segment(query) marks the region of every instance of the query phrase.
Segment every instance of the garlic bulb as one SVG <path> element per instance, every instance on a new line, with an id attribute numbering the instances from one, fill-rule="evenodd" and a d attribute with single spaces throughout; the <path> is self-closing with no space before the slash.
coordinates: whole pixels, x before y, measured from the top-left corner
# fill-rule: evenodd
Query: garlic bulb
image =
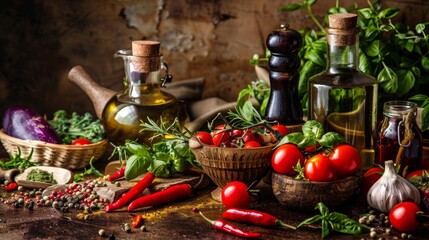
<path id="1" fill-rule="evenodd" d="M 395 163 L 391 160 L 385 162 L 385 169 L 384 173 L 380 179 L 371 187 L 367 194 L 367 201 L 370 206 L 382 212 L 388 213 L 395 205 L 401 202 L 406 200 L 410 200 L 419 205 L 420 199 L 420 194 L 418 189 L 408 181 L 399 175 L 395 171 L 394 164 Z"/>

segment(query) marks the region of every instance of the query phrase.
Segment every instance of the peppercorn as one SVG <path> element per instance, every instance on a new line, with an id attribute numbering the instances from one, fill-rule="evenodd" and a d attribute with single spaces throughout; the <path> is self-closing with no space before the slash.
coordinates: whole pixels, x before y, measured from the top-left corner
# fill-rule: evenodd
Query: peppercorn
<path id="1" fill-rule="evenodd" d="M 100 229 L 98 232 L 99 236 L 104 237 L 105 235 L 105 230 L 104 229 Z"/>
<path id="2" fill-rule="evenodd" d="M 115 235 L 114 234 L 110 234 L 109 236 L 109 240 L 115 240 Z"/>
<path id="3" fill-rule="evenodd" d="M 146 232 L 147 230 L 145 225 L 142 225 L 140 228 L 141 232 Z"/>

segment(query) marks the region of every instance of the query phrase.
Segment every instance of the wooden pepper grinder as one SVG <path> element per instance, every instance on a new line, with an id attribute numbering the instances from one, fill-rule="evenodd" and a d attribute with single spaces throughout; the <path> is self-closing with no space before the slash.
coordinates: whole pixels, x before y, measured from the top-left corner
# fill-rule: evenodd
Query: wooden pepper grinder
<path id="1" fill-rule="evenodd" d="M 271 53 L 268 64 L 270 69 L 269 76 L 271 88 L 271 92 L 267 106 L 265 118 L 269 121 L 276 121 L 287 126 L 291 132 L 297 131 L 301 131 L 301 127 L 303 123 L 303 112 L 298 93 L 298 87 L 300 60 L 298 53 L 302 45 L 302 38 L 299 32 L 288 28 L 288 25 L 282 24 L 280 28 L 270 33 L 267 38 L 266 44 Z"/>

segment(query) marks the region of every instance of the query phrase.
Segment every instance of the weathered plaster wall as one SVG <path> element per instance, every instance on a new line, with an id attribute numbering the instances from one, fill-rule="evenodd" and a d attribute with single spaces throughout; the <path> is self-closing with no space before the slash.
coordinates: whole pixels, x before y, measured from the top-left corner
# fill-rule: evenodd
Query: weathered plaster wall
<path id="1" fill-rule="evenodd" d="M 75 65 L 82 65 L 100 85 L 119 91 L 122 87 L 123 67 L 122 59 L 112 58 L 115 51 L 130 47 L 131 40 L 148 39 L 161 41 L 161 49 L 175 81 L 199 77 L 206 78 L 206 85 L 203 93 L 204 97 L 216 96 L 229 101 L 235 101 L 239 90 L 246 87 L 249 82 L 257 78 L 248 62 L 249 58 L 255 53 L 263 53 L 265 39 L 269 32 L 275 29 L 282 23 L 288 23 L 293 29 L 300 29 L 306 26 L 314 27 L 310 18 L 302 12 L 280 12 L 277 8 L 299 0 L 114 0 L 82 1 L 59 0 L 53 1 L 36 0 L 19 1 L 6 0 L 0 2 L 0 101 L 1 113 L 9 104 L 21 103 L 32 106 L 40 112 L 49 114 L 58 109 L 65 109 L 71 111 L 94 111 L 89 98 L 77 87 L 68 81 L 67 74 L 70 68 Z M 428 3 L 423 0 L 392 0 L 383 2 L 387 5 L 401 8 L 402 15 L 397 18 L 409 23 L 420 22 L 427 18 Z M 321 18 L 329 7 L 334 6 L 335 0 L 319 0 L 314 9 L 315 16 Z M 366 6 L 366 0 L 343 0 L 341 5 L 348 6 L 355 2 L 362 6 Z"/>

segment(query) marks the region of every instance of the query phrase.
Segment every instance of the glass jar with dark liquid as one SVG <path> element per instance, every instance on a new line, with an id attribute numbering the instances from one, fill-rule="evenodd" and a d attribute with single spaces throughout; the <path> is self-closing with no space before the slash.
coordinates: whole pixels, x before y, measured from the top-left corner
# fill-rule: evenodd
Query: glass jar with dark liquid
<path id="1" fill-rule="evenodd" d="M 114 57 L 120 57 L 124 60 L 125 72 L 125 89 L 110 100 L 105 107 L 102 116 L 107 136 L 112 143 L 122 145 L 127 139 L 133 140 L 150 145 L 152 141 L 149 139 L 153 136 L 153 132 L 142 131 L 141 123 L 146 122 L 150 119 L 158 123 L 162 120 L 163 123 L 170 125 L 176 119 L 183 123 L 186 118 L 182 104 L 172 95 L 161 90 L 162 81 L 167 81 L 171 77 L 168 73 L 167 65 L 162 62 L 162 55 L 158 53 L 159 47 L 159 42 L 149 41 L 133 41 L 133 50 L 121 50 L 116 53 Z M 162 72 L 166 75 L 161 77 Z"/>
<path id="2" fill-rule="evenodd" d="M 403 153 L 399 160 L 400 168 L 400 173 L 402 176 L 404 168 L 406 173 L 419 169 L 426 165 L 422 161 L 422 149 L 423 145 L 422 140 L 422 134 L 416 122 L 417 106 L 415 103 L 407 101 L 389 101 L 384 103 L 383 112 L 383 118 L 377 130 L 375 137 L 375 141 L 376 163 L 384 167 L 384 162 L 387 160 L 391 160 L 396 161 L 398 152 L 400 147 L 404 147 Z M 406 134 L 411 134 L 414 136 L 408 141 L 404 141 Z M 406 131 L 408 126 L 410 133 Z"/>

